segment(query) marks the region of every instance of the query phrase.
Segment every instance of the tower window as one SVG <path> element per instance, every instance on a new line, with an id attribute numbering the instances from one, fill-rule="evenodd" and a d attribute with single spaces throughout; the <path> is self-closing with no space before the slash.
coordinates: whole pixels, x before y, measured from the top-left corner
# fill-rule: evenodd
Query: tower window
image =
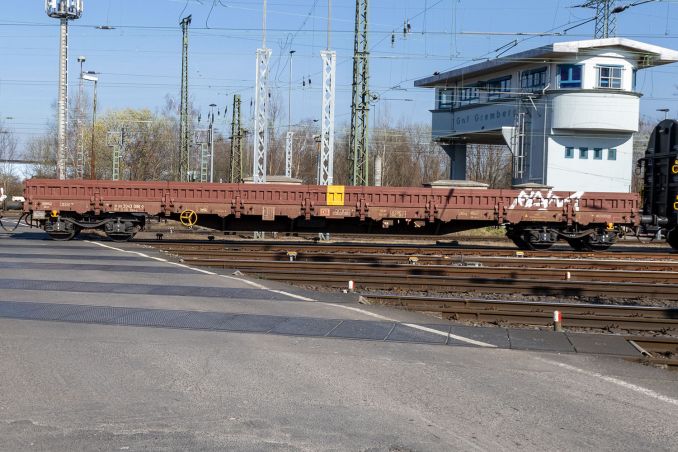
<path id="1" fill-rule="evenodd" d="M 436 109 L 449 109 L 453 108 L 454 100 L 454 89 L 446 89 L 440 88 L 436 90 L 437 97 L 436 102 Z"/>
<path id="2" fill-rule="evenodd" d="M 597 68 L 598 72 L 598 76 L 597 87 L 599 88 L 618 89 L 622 89 L 622 66 L 600 66 Z"/>
<path id="3" fill-rule="evenodd" d="M 535 69 L 534 70 L 524 71 L 521 74 L 521 88 L 527 90 L 537 90 L 541 89 L 545 87 L 547 83 L 547 67 Z"/>
<path id="4" fill-rule="evenodd" d="M 566 147 L 565 150 L 565 158 L 568 159 L 573 159 L 574 157 L 574 148 L 572 147 Z"/>
<path id="5" fill-rule="evenodd" d="M 511 94 L 512 80 L 511 82 L 512 76 L 507 76 L 502 78 L 489 81 L 487 85 L 488 95 L 488 100 L 492 100 L 501 98 L 506 97 Z"/>
<path id="6" fill-rule="evenodd" d="M 601 148 L 594 148 L 593 159 L 596 160 L 602 160 L 602 155 L 603 153 Z"/>
<path id="7" fill-rule="evenodd" d="M 564 89 L 574 89 L 582 87 L 582 65 L 558 65 L 558 80 L 559 88 Z"/>
<path id="8" fill-rule="evenodd" d="M 588 153 L 589 149 L 586 147 L 580 147 L 579 150 L 579 158 L 582 159 L 588 159 Z"/>
<path id="9" fill-rule="evenodd" d="M 611 161 L 613 161 L 617 160 L 617 149 L 615 148 L 610 148 L 612 149 L 608 149 L 608 155 L 607 159 Z"/>

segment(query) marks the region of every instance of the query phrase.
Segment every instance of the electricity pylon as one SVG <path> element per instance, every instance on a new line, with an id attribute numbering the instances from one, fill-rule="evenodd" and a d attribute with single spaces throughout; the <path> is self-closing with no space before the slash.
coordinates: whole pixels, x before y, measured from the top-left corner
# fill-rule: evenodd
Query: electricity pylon
<path id="1" fill-rule="evenodd" d="M 353 75 L 352 92 L 352 112 L 350 140 L 352 165 L 352 184 L 356 186 L 369 184 L 369 157 L 368 144 L 369 122 L 369 104 L 370 100 L 369 85 L 369 59 L 368 36 L 368 0 L 356 0 L 355 32 L 354 41 Z"/>
<path id="2" fill-rule="evenodd" d="M 233 104 L 233 114 L 231 133 L 231 153 L 229 179 L 230 183 L 240 183 L 243 178 L 243 162 L 242 158 L 243 150 L 243 133 L 241 125 L 241 99 L 240 95 L 234 95 Z"/>
<path id="3" fill-rule="evenodd" d="M 189 26 L 193 17 L 189 15 L 180 22 L 183 37 L 182 44 L 182 69 L 181 92 L 180 121 L 180 159 L 178 169 L 178 180 L 183 181 L 189 180 L 190 160 L 190 152 L 189 148 L 190 144 L 189 115 L 189 85 L 188 66 Z"/>
<path id="4" fill-rule="evenodd" d="M 595 29 L 594 34 L 594 39 L 602 39 L 611 37 L 616 35 L 616 15 L 615 6 L 616 0 L 590 0 L 579 6 L 583 7 L 595 9 L 596 13 Z"/>

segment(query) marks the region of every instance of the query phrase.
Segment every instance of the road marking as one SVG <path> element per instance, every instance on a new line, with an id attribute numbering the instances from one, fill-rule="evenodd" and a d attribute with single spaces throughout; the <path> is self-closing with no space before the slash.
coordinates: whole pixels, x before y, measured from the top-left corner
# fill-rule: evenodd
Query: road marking
<path id="1" fill-rule="evenodd" d="M 84 242 L 97 245 L 109 249 L 121 252 L 133 254 L 141 257 L 146 258 L 191 270 L 212 276 L 217 276 L 247 284 L 255 288 L 268 291 L 304 301 L 314 302 L 316 300 L 280 290 L 274 290 L 255 282 L 229 275 L 223 275 L 210 271 L 189 266 L 185 264 L 170 261 L 163 258 L 151 256 L 140 252 L 122 249 L 108 245 L 103 243 L 86 240 Z"/>
<path id="2" fill-rule="evenodd" d="M 209 271 L 201 269 L 191 267 L 184 264 L 169 261 L 163 258 L 156 257 L 150 256 L 140 252 L 121 249 L 122 248 L 113 247 L 102 243 L 85 240 L 84 242 L 97 245 L 102 247 L 121 252 L 138 255 L 138 256 L 154 260 L 172 265 L 210 275 L 217 275 L 216 273 Z"/>
<path id="3" fill-rule="evenodd" d="M 497 346 L 495 345 L 456 335 L 446 332 L 423 326 L 409 323 L 403 323 L 385 316 L 361 309 L 350 306 L 340 305 L 341 304 L 328 303 L 328 305 L 356 312 L 385 321 L 398 323 L 409 328 L 415 329 L 442 336 L 451 338 L 452 339 L 474 345 L 487 348 L 497 348 Z"/>
<path id="4" fill-rule="evenodd" d="M 223 278 L 241 282 L 249 285 L 255 288 L 263 290 L 269 290 L 268 288 L 258 283 L 245 279 L 230 275 L 217 275 Z"/>
<path id="5" fill-rule="evenodd" d="M 327 305 L 343 309 L 349 310 L 382 320 L 386 321 L 397 322 L 390 318 L 355 307 L 332 303 L 327 303 Z"/>
<path id="6" fill-rule="evenodd" d="M 265 289 L 278 294 L 279 294 L 297 299 L 304 301 L 311 302 L 316 302 L 316 300 L 299 295 L 288 292 L 281 290 L 276 290 L 267 288 Z"/>
<path id="7" fill-rule="evenodd" d="M 447 336 L 448 334 L 450 338 L 459 341 L 482 347 L 491 348 L 497 348 L 497 346 L 492 344 L 487 343 L 468 338 L 450 333 L 445 333 L 437 330 L 422 326 L 414 324 L 402 324 L 408 327 L 432 333 Z"/>
<path id="8" fill-rule="evenodd" d="M 228 275 L 220 275 L 216 273 L 196 268 L 183 264 L 172 262 L 162 258 L 150 256 L 140 252 L 134 251 L 126 250 L 101 243 L 85 240 L 85 242 L 97 245 L 109 249 L 127 253 L 135 254 L 139 256 L 174 265 L 210 275 L 218 276 L 248 284 L 256 288 L 278 294 L 308 302 L 316 302 L 316 300 L 280 290 L 271 289 L 263 285 L 244 279 Z M 397 323 L 406 327 L 450 338 L 462 342 L 481 347 L 490 348 L 498 348 L 495 345 L 441 331 L 431 328 L 409 323 L 403 323 L 385 316 L 355 307 L 332 303 L 325 303 L 326 305 L 348 310 L 385 321 Z"/>
<path id="9" fill-rule="evenodd" d="M 606 376 L 597 372 L 589 371 L 570 365 L 538 357 L 537 359 L 543 362 L 560 367 L 564 369 L 602 380 L 644 395 L 673 405 L 678 406 L 678 400 L 658 393 L 650 389 L 639 386 L 614 377 Z"/>

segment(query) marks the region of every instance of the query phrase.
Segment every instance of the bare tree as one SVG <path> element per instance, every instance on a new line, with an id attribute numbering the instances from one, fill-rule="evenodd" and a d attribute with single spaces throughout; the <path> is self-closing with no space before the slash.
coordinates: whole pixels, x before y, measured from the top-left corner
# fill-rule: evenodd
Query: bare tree
<path id="1" fill-rule="evenodd" d="M 467 174 L 470 180 L 489 184 L 490 188 L 511 188 L 511 169 L 512 161 L 510 152 L 506 146 L 490 145 L 468 145 L 467 164 Z"/>
<path id="2" fill-rule="evenodd" d="M 447 166 L 447 158 L 443 151 L 431 140 L 430 126 L 410 123 L 404 120 L 396 123 L 390 119 L 388 114 L 385 114 L 377 125 L 371 136 L 372 163 L 377 154 L 381 155 L 383 164 L 382 181 L 383 186 L 420 186 L 444 178 Z"/>
<path id="3" fill-rule="evenodd" d="M 20 179 L 13 169 L 13 165 L 11 161 L 17 159 L 17 141 L 12 131 L 6 128 L 0 120 L 0 187 L 4 188 L 6 194 L 11 195 L 17 195 L 21 192 L 20 185 Z"/>

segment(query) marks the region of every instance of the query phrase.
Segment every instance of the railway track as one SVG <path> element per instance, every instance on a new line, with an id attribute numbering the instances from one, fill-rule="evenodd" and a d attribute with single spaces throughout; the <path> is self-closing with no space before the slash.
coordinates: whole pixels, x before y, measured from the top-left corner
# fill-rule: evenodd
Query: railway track
<path id="1" fill-rule="evenodd" d="M 217 263 L 220 268 L 236 269 L 253 276 L 310 287 L 322 287 L 338 289 L 346 288 L 348 281 L 353 281 L 357 289 L 436 292 L 440 293 L 461 292 L 516 293 L 539 296 L 636 298 L 640 296 L 649 298 L 678 299 L 678 285 L 670 283 L 660 283 L 644 276 L 629 276 L 636 273 L 622 273 L 582 271 L 567 280 L 567 272 L 539 269 L 475 268 L 455 267 L 395 265 L 387 266 L 372 264 L 346 264 L 311 262 L 291 262 L 244 260 Z M 595 281 L 604 276 L 614 275 L 614 281 Z M 196 265 L 196 261 L 184 260 L 184 262 Z M 627 282 L 630 278 L 637 282 Z"/>
<path id="2" fill-rule="evenodd" d="M 267 279 L 314 287 L 346 288 L 349 280 L 358 288 L 368 290 L 406 290 L 444 293 L 461 292 L 516 293 L 539 296 L 678 299 L 678 259 L 672 254 L 662 255 L 663 259 L 655 260 L 598 258 L 598 253 L 576 253 L 580 258 L 564 257 L 544 257 L 545 252 L 518 253 L 512 251 L 509 257 L 492 249 L 492 255 L 486 255 L 486 249 L 478 255 L 471 249 L 471 255 L 461 254 L 457 248 L 439 247 L 330 245 L 291 247 L 287 244 L 200 244 L 152 244 L 166 252 L 178 256 L 185 262 L 195 266 L 235 269 Z M 600 253 L 608 256 L 620 253 Z"/>
<path id="3" fill-rule="evenodd" d="M 395 264 L 352 262 L 322 262 L 253 260 L 234 257 L 230 259 L 209 260 L 184 258 L 184 262 L 203 267 L 215 267 L 240 270 L 246 272 L 274 277 L 279 273 L 285 273 L 291 270 L 306 275 L 320 274 L 328 280 L 333 279 L 345 284 L 349 279 L 359 284 L 375 283 L 383 277 L 406 284 L 415 283 L 417 278 L 454 278 L 458 281 L 467 280 L 476 283 L 505 280 L 514 282 L 535 280 L 553 282 L 567 282 L 573 284 L 600 282 L 613 283 L 637 283 L 643 285 L 653 284 L 669 286 L 678 284 L 678 272 L 658 271 L 635 271 L 576 269 L 567 269 L 532 267 L 495 267 Z M 655 290 L 655 292 L 678 295 L 678 285 L 672 290 L 666 286 L 663 291 Z M 642 290 L 654 290 L 645 286 Z"/>
<path id="4" fill-rule="evenodd" d="M 664 366 L 678 371 L 678 338 L 660 337 L 636 336 L 626 336 L 625 338 L 643 354 L 643 358 L 631 358 L 630 360 L 646 364 Z"/>
<path id="5" fill-rule="evenodd" d="M 678 261 L 670 260 L 634 260 L 551 258 L 521 257 L 470 256 L 460 255 L 453 256 L 445 255 L 370 254 L 362 253 L 319 253 L 272 251 L 246 251 L 248 259 L 255 260 L 311 262 L 370 263 L 387 265 L 401 264 L 430 266 L 434 265 L 443 266 L 536 268 L 570 270 L 611 270 L 673 272 L 678 268 Z M 218 266 L 242 258 L 244 252 L 239 250 L 206 251 L 202 250 L 172 251 L 187 261 L 199 266 Z"/>
<path id="6" fill-rule="evenodd" d="M 380 304 L 414 311 L 435 313 L 448 320 L 465 321 L 506 325 L 525 325 L 545 327 L 553 327 L 553 312 L 557 310 L 562 313 L 562 325 L 566 328 L 581 328 L 658 334 L 658 336 L 625 335 L 625 339 L 643 354 L 642 358 L 630 358 L 630 360 L 678 369 L 678 328 L 678 309 L 674 308 L 558 303 L 522 302 L 496 300 L 464 299 L 383 295 L 362 295 L 363 302 L 374 304 Z"/>
<path id="7" fill-rule="evenodd" d="M 382 244 L 353 242 L 343 243 L 268 242 L 226 241 L 220 242 L 190 241 L 178 241 L 174 242 L 147 240 L 135 240 L 134 242 L 179 254 L 187 252 L 217 253 L 223 251 L 256 252 L 265 251 L 292 252 L 308 254 L 368 254 L 391 255 L 442 256 L 454 257 L 458 256 L 473 257 L 518 257 L 578 259 L 651 260 L 671 260 L 678 263 L 678 254 L 667 247 L 657 247 L 648 252 L 646 248 L 621 246 L 605 252 L 581 252 L 563 248 L 541 251 L 520 251 L 514 248 L 482 246 L 464 246 L 445 244 Z"/>
<path id="8" fill-rule="evenodd" d="M 152 243 L 166 252 L 180 256 L 184 262 L 195 266 L 235 269 L 268 279 L 315 287 L 346 288 L 348 280 L 354 281 L 356 288 L 368 290 L 418 290 L 428 292 L 496 292 L 559 296 L 632 298 L 639 295 L 675 300 L 678 296 L 678 256 L 669 253 L 617 252 L 596 253 L 542 252 L 521 253 L 482 249 L 460 250 L 456 247 L 420 246 L 329 245 L 251 244 L 162 244 Z M 384 304 L 398 308 L 437 314 L 448 320 L 502 324 L 552 326 L 553 310 L 563 312 L 564 327 L 672 335 L 678 335 L 678 308 L 669 308 L 569 303 L 501 301 L 481 299 L 426 297 L 394 295 L 363 295 L 364 302 Z M 678 339 L 646 336 L 630 336 L 630 340 L 644 355 L 641 362 L 672 367 L 678 365 Z M 651 256 L 646 261 L 638 256 Z"/>
<path id="9" fill-rule="evenodd" d="M 553 312 L 557 310 L 563 314 L 563 327 L 592 328 L 607 330 L 649 331 L 664 334 L 670 333 L 678 334 L 678 308 L 668 308 L 632 306 L 539 302 L 529 302 L 456 298 L 427 297 L 384 295 L 362 295 L 365 302 L 372 304 L 380 304 L 403 309 L 422 312 L 434 312 L 449 320 L 470 321 L 488 323 L 515 324 L 543 326 L 553 326 Z"/>

